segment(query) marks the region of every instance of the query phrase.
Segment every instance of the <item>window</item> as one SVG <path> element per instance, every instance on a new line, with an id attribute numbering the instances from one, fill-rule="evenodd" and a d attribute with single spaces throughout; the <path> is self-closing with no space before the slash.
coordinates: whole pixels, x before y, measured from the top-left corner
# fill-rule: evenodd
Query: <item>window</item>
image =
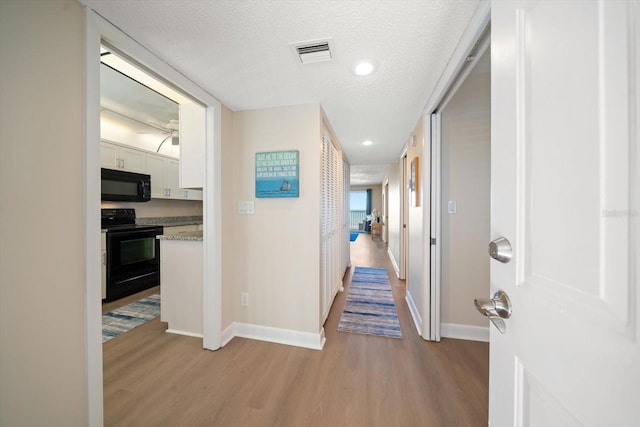
<path id="1" fill-rule="evenodd" d="M 367 207 L 367 192 L 363 190 L 350 191 L 350 229 L 355 230 L 359 230 L 359 227 L 366 217 L 367 213 L 366 211 Z"/>

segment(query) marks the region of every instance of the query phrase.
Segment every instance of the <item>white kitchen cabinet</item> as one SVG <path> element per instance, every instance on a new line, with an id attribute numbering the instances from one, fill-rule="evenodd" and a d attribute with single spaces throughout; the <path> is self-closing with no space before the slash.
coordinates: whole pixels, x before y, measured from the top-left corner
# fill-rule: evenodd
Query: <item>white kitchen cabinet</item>
<path id="1" fill-rule="evenodd" d="M 105 168 L 122 170 L 139 173 L 146 173 L 146 152 L 125 146 L 104 141 L 101 141 L 100 146 L 100 151 L 101 167 Z"/>
<path id="2" fill-rule="evenodd" d="M 159 155 L 147 154 L 147 169 L 146 173 L 150 175 L 151 179 L 151 198 L 169 198 L 166 183 L 166 168 L 167 158 Z"/>
<path id="3" fill-rule="evenodd" d="M 181 104 L 179 107 L 179 128 L 180 150 L 180 171 L 179 178 L 181 188 L 194 188 L 198 189 L 204 187 L 205 173 L 205 154 L 206 132 L 206 108 L 198 104 Z"/>
<path id="4" fill-rule="evenodd" d="M 122 164 L 122 169 L 128 171 L 141 173 L 145 173 L 146 169 L 146 154 L 138 150 L 124 147 L 120 151 L 120 156 Z"/>
<path id="5" fill-rule="evenodd" d="M 101 168 L 116 169 L 151 175 L 151 198 L 203 200 L 203 190 L 180 188 L 180 160 L 167 156 L 150 152 L 105 141 L 101 141 L 100 145 L 101 161 Z"/>
<path id="6" fill-rule="evenodd" d="M 119 169 L 119 159 L 118 152 L 119 146 L 102 141 L 100 144 L 100 161 L 101 167 L 105 168 L 114 169 Z"/>
<path id="7" fill-rule="evenodd" d="M 202 190 L 188 189 L 184 189 L 185 193 L 185 198 L 189 200 L 203 200 L 203 192 Z"/>
<path id="8" fill-rule="evenodd" d="M 180 188 L 179 179 L 179 161 L 170 159 L 168 159 L 166 165 L 166 185 L 168 189 L 168 197 L 175 199 L 185 199 L 185 190 Z"/>
<path id="9" fill-rule="evenodd" d="M 186 189 L 180 188 L 179 183 L 179 160 L 162 155 L 147 153 L 147 168 L 146 173 L 151 176 L 151 198 L 202 200 L 202 191 L 198 190 Z"/>
<path id="10" fill-rule="evenodd" d="M 169 329 L 165 332 L 198 337 L 202 337 L 203 329 L 203 241 L 173 240 L 161 240 L 160 263 L 162 288 L 161 297 L 161 321 L 166 322 Z"/>

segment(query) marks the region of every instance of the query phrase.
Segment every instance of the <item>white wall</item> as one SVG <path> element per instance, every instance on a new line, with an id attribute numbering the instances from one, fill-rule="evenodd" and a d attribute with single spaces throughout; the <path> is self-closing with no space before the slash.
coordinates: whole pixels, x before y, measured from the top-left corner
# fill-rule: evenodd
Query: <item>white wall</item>
<path id="1" fill-rule="evenodd" d="M 428 307 L 423 307 L 423 295 L 425 291 L 423 284 L 424 265 L 426 261 L 423 249 L 424 238 L 423 233 L 423 209 L 425 205 L 425 194 L 429 196 L 429 191 L 424 191 L 430 180 L 424 172 L 426 170 L 425 166 L 430 161 L 425 154 L 424 146 L 425 142 L 422 118 L 411 133 L 415 138 L 415 146 L 410 143 L 407 150 L 407 168 L 406 175 L 401 182 L 407 183 L 411 176 L 411 165 L 412 161 L 417 161 L 417 181 L 415 193 L 416 202 L 412 202 L 411 192 L 407 190 L 408 219 L 407 226 L 408 230 L 407 267 L 406 275 L 407 291 L 420 314 L 423 318 L 427 311 Z"/>
<path id="2" fill-rule="evenodd" d="M 155 217 L 186 216 L 203 216 L 203 205 L 202 201 L 190 200 L 179 200 L 153 199 L 149 201 L 141 203 L 123 202 L 101 202 L 101 208 L 131 208 L 136 209 L 136 218 Z"/>
<path id="3" fill-rule="evenodd" d="M 84 129 L 85 18 L 83 9 L 76 0 L 22 1 L 4 1 L 0 2 L 0 55 L 2 59 L 0 79 L 0 426 L 41 426 L 48 425 L 85 426 L 87 398 L 85 363 L 85 274 Z"/>
<path id="4" fill-rule="evenodd" d="M 233 249 L 234 245 L 234 216 L 237 211 L 237 204 L 234 192 L 234 162 L 235 156 L 234 145 L 234 113 L 229 109 L 223 106 L 221 114 L 221 138 L 222 142 L 221 153 L 222 159 L 231 159 L 227 161 L 223 161 L 221 165 L 222 187 L 222 204 L 221 208 L 222 218 L 222 259 L 221 263 L 222 271 L 222 320 L 221 324 L 223 330 L 232 324 L 238 298 L 235 291 L 233 261 L 235 254 Z M 233 191 L 224 191 L 229 188 Z"/>
<path id="5" fill-rule="evenodd" d="M 319 323 L 319 253 L 321 121 L 321 110 L 319 104 L 234 112 L 234 138 L 233 205 L 234 209 L 233 242 L 234 318 L 236 322 L 317 334 L 321 327 Z M 300 161 L 300 197 L 294 198 L 255 199 L 255 152 L 299 149 Z M 255 200 L 255 215 L 241 215 L 237 213 L 237 202 Z M 249 293 L 249 307 L 240 306 L 240 292 Z"/>
<path id="6" fill-rule="evenodd" d="M 489 297 L 489 257 L 486 249 L 490 239 L 490 93 L 489 53 L 486 54 L 471 73 L 442 112 L 442 206 L 441 313 L 441 319 L 445 336 L 445 324 L 480 326 L 488 326 L 487 320 L 478 313 L 473 304 L 474 297 Z M 447 203 L 450 199 L 457 201 L 457 214 L 447 213 Z"/>

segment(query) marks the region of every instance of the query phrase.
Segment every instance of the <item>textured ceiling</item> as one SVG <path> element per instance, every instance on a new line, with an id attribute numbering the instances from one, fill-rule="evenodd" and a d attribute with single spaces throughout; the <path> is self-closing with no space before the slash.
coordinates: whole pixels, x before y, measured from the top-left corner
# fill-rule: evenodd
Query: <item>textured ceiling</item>
<path id="1" fill-rule="evenodd" d="M 216 97 L 234 111 L 309 103 L 321 103 L 352 165 L 361 165 L 361 170 L 379 170 L 397 159 L 418 120 L 426 102 L 478 5 L 478 0 L 307 1 L 181 0 L 80 0 Z M 328 62 L 302 65 L 294 55 L 288 43 L 333 37 L 334 59 Z M 349 70 L 361 59 L 373 60 L 378 70 L 369 77 L 355 77 Z M 381 179 L 361 175 L 356 183 L 379 183 Z M 368 138 L 374 144 L 366 148 L 360 143 Z"/>

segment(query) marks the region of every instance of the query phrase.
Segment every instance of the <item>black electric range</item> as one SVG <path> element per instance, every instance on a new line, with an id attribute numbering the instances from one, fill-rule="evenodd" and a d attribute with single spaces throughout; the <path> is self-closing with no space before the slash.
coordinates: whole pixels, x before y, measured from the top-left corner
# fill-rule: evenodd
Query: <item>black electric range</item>
<path id="1" fill-rule="evenodd" d="M 107 270 L 106 301 L 113 301 L 154 286 L 160 285 L 160 244 L 156 236 L 163 233 L 163 227 L 155 225 L 143 225 L 135 224 L 136 215 L 134 209 L 101 209 L 101 221 L 102 229 L 106 231 Z"/>

